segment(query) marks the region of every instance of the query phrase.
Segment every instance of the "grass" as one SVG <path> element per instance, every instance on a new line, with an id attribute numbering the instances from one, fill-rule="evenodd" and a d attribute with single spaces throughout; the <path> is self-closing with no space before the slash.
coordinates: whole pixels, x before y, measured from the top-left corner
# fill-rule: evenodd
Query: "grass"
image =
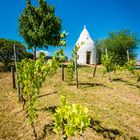
<path id="1" fill-rule="evenodd" d="M 89 110 L 89 115 L 91 118 L 91 126 L 84 132 L 83 137 L 79 136 L 76 136 L 76 139 L 93 140 L 101 140 L 108 139 L 125 140 L 123 139 L 133 140 L 140 139 L 140 83 L 136 83 L 136 79 L 134 76 L 130 78 L 128 72 L 124 71 L 123 72 L 111 73 L 112 82 L 107 81 L 107 73 L 102 78 L 102 67 L 98 67 L 97 70 L 96 77 L 92 77 L 93 67 L 83 67 L 79 69 L 79 89 L 77 90 L 74 83 L 69 87 L 66 82 L 61 82 L 61 70 L 59 69 L 57 74 L 52 78 L 48 77 L 44 83 L 39 95 L 37 105 L 37 109 L 39 116 L 36 122 L 36 127 L 38 135 L 38 139 L 42 139 L 59 140 L 61 136 L 55 134 L 52 129 L 53 125 L 52 118 L 52 114 L 60 103 L 60 96 L 65 95 L 70 103 L 78 103 L 84 106 L 88 106 Z M 11 140 L 20 139 L 33 140 L 33 134 L 29 124 L 26 117 L 26 113 L 22 109 L 22 104 L 18 102 L 18 97 L 16 91 L 12 89 L 12 82 L 10 73 L 0 73 L 0 131 L 0 139 L 4 139 Z M 73 139 L 72 137 L 68 139 Z"/>

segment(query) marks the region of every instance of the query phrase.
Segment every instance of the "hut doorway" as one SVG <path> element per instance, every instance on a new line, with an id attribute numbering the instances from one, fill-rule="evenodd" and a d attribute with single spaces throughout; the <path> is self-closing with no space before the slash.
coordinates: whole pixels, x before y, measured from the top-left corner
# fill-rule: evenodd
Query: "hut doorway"
<path id="1" fill-rule="evenodd" d="M 86 63 L 89 64 L 90 64 L 91 56 L 91 52 L 86 52 Z"/>

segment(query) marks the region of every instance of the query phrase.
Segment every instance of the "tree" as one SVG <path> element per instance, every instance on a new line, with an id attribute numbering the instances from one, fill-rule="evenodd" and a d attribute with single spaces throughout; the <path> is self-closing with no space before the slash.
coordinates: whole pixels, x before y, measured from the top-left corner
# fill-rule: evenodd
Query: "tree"
<path id="1" fill-rule="evenodd" d="M 22 36 L 27 44 L 29 45 L 29 48 L 33 48 L 34 50 L 34 59 L 36 59 L 36 48 L 39 47 L 39 48 L 51 46 L 56 46 L 65 45 L 65 39 L 64 41 L 65 35 L 65 33 L 61 33 L 61 29 L 62 27 L 60 18 L 54 15 L 55 9 L 54 7 L 50 5 L 44 0 L 38 0 L 39 4 L 37 7 L 33 6 L 30 1 L 31 0 L 26 0 L 27 5 L 19 19 L 19 25 L 18 29 L 20 36 Z"/>
<path id="2" fill-rule="evenodd" d="M 11 65 L 14 61 L 14 51 L 13 47 L 14 43 L 16 45 L 16 49 L 18 57 L 18 61 L 20 61 L 24 56 L 25 50 L 25 46 L 21 43 L 17 41 L 13 40 L 6 39 L 2 38 L 0 38 L 0 62 L 4 65 L 4 69 L 6 70 L 10 70 L 8 69 L 12 66 Z"/>
<path id="3" fill-rule="evenodd" d="M 133 33 L 128 30 L 119 30 L 121 31 L 113 32 L 109 33 L 109 37 L 108 38 L 104 40 L 102 45 L 103 45 L 104 50 L 107 49 L 108 49 L 109 55 L 113 56 L 112 57 L 113 64 L 114 62 L 115 64 L 115 62 L 120 65 L 122 66 L 123 65 L 127 62 L 127 50 L 129 51 L 130 59 L 134 59 L 136 57 L 135 50 L 137 48 L 139 41 L 136 35 L 136 34 Z"/>

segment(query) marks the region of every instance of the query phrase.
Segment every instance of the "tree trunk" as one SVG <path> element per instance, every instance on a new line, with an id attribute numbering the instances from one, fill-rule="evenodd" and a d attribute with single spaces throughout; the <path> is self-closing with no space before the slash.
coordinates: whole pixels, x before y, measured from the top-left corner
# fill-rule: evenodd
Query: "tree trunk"
<path id="1" fill-rule="evenodd" d="M 36 60 L 36 47 L 34 47 L 33 50 L 34 55 L 33 58 L 35 62 Z"/>

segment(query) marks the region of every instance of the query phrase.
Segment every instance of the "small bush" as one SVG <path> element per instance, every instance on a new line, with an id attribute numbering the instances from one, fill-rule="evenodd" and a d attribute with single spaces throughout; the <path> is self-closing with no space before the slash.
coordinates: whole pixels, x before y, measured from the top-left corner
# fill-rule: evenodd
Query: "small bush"
<path id="1" fill-rule="evenodd" d="M 88 112 L 88 108 L 86 107 L 84 107 L 78 104 L 72 104 L 72 105 L 67 102 L 65 97 L 63 95 L 61 98 L 61 106 L 56 109 L 56 113 L 53 115 L 54 123 L 54 130 L 58 135 L 58 133 L 63 135 L 64 139 L 67 139 L 68 136 L 76 136 L 74 135 L 79 134 L 81 135 L 84 131 L 90 124 L 90 119 L 87 114 Z"/>

